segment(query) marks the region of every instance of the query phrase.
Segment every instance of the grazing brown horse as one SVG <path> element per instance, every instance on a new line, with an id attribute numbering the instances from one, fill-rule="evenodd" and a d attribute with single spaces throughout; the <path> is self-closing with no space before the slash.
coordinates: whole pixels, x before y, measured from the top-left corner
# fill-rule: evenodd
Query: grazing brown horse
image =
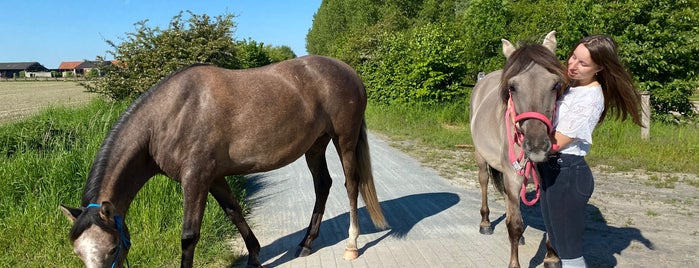
<path id="1" fill-rule="evenodd" d="M 543 162 L 552 145 L 549 136 L 553 131 L 550 124 L 555 108 L 555 100 L 561 93 L 567 81 L 565 68 L 555 55 L 556 44 L 555 31 L 546 36 L 543 45 L 529 44 L 516 49 L 509 41 L 503 39 L 503 52 L 507 59 L 505 67 L 501 70 L 490 73 L 477 83 L 473 90 L 471 98 L 470 116 L 472 137 L 474 145 L 482 197 L 480 232 L 484 234 L 492 234 L 493 230 L 489 218 L 489 210 L 487 200 L 487 187 L 490 176 L 499 191 L 505 195 L 506 209 L 506 222 L 511 248 L 510 267 L 519 267 L 518 246 L 522 238 L 523 224 L 519 201 L 523 187 L 524 175 L 523 171 L 528 161 Z M 520 154 L 524 157 L 513 160 L 511 156 Z M 518 141 L 511 146 L 513 140 Z"/>
<path id="2" fill-rule="evenodd" d="M 371 169 L 364 118 L 366 93 L 361 79 L 351 67 L 337 60 L 319 56 L 307 56 L 263 67 L 245 70 L 229 70 L 207 65 L 195 65 L 178 70 L 141 95 L 120 117 L 104 141 L 94 160 L 84 191 L 80 208 L 60 207 L 73 224 L 69 235 L 76 253 L 88 267 L 121 266 L 125 262 L 129 247 L 129 233 L 124 221 L 130 205 L 137 193 L 153 175 L 163 174 L 181 183 L 184 194 L 181 267 L 192 267 L 195 247 L 199 239 L 201 223 L 208 193 L 212 194 L 240 232 L 249 253 L 248 266 L 260 266 L 259 256 L 260 244 L 248 225 L 224 177 L 228 175 L 246 174 L 273 170 L 289 164 L 303 155 L 312 174 L 316 199 L 308 230 L 301 244 L 301 255 L 310 254 L 312 241 L 317 237 L 332 181 L 325 158 L 326 148 L 331 139 L 341 159 L 349 202 L 349 235 L 344 257 L 351 260 L 358 256 L 357 241 L 359 230 L 357 214 L 357 199 L 360 191 L 373 223 L 380 228 L 387 228 L 375 191 Z"/>

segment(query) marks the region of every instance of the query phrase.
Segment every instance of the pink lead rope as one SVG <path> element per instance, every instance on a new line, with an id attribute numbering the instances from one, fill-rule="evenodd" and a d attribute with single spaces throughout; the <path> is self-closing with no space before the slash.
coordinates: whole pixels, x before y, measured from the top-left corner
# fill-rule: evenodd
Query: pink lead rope
<path id="1" fill-rule="evenodd" d="M 523 168 L 520 163 L 524 156 L 524 151 L 520 150 L 519 156 L 515 156 L 514 147 L 515 143 L 520 146 L 525 135 L 515 126 L 519 122 L 528 119 L 536 119 L 542 121 L 548 128 L 549 135 L 553 134 L 554 130 L 550 119 L 541 113 L 533 112 L 527 112 L 517 115 L 515 109 L 512 99 L 511 93 L 508 101 L 508 105 L 505 116 L 505 120 L 508 142 L 508 154 L 509 160 L 518 175 L 523 177 L 522 188 L 521 186 L 520 197 L 523 203 L 528 206 L 532 206 L 539 200 L 540 194 L 540 188 L 539 179 L 537 173 L 534 169 L 534 162 L 527 160 Z M 532 178 L 535 186 L 536 192 L 534 199 L 530 200 L 526 200 L 526 186 L 528 183 L 528 178 Z M 507 120 L 512 119 L 512 124 Z M 511 130 L 514 126 L 515 131 Z"/>

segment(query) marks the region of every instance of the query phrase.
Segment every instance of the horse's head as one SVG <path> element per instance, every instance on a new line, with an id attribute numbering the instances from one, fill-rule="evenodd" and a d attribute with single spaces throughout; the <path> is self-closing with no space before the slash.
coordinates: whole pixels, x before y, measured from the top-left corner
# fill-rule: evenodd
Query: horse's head
<path id="1" fill-rule="evenodd" d="M 123 222 L 123 218 L 116 214 L 116 210 L 112 204 L 108 202 L 104 202 L 101 204 L 91 204 L 86 207 L 78 208 L 72 208 L 61 205 L 60 209 L 73 224 L 69 236 L 73 244 L 75 254 L 82 259 L 87 268 L 108 267 L 122 267 L 129 249 L 130 245 L 128 230 Z"/>
<path id="2" fill-rule="evenodd" d="M 526 155 L 531 161 L 540 162 L 546 160 L 546 154 L 550 149 L 552 144 L 550 138 L 553 131 L 551 124 L 554 115 L 556 98 L 561 94 L 567 84 L 566 67 L 558 60 L 555 54 L 556 44 L 555 31 L 551 31 L 546 37 L 542 45 L 536 44 L 530 44 L 515 48 L 509 41 L 502 39 L 504 53 L 507 59 L 502 75 L 501 88 L 502 98 L 512 113 L 517 136 Z"/>

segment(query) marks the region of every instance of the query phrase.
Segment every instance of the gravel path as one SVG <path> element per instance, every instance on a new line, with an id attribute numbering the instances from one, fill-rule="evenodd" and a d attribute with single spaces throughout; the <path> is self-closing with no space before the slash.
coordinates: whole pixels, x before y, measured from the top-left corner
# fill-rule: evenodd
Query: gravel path
<path id="1" fill-rule="evenodd" d="M 495 234 L 488 236 L 478 233 L 480 197 L 475 184 L 475 173 L 467 171 L 460 173 L 466 182 L 443 178 L 438 172 L 396 149 L 377 136 L 369 134 L 373 168 L 379 200 L 391 229 L 379 231 L 373 227 L 362 204 L 360 208 L 360 227 L 362 232 L 359 238 L 360 256 L 355 261 L 342 260 L 348 225 L 348 202 L 343 184 L 344 179 L 334 147 L 329 146 L 327 156 L 330 173 L 334 181 L 318 239 L 314 243 L 313 253 L 309 257 L 295 258 L 296 251 L 310 219 L 314 199 L 312 180 L 303 158 L 281 169 L 249 176 L 247 183 L 251 213 L 249 221 L 262 246 L 260 259 L 265 267 L 506 267 L 509 260 L 509 246 L 504 219 L 504 206 L 501 196 L 491 189 L 491 218 L 495 226 Z M 654 242 L 645 237 L 639 228 L 608 226 L 598 207 L 591 204 L 588 208 L 588 229 L 586 233 L 586 258 L 591 267 L 699 267 L 696 255 L 678 251 L 680 258 L 663 257 L 664 252 L 654 249 Z M 520 246 L 520 264 L 524 267 L 541 267 L 545 250 L 543 242 L 544 234 L 538 206 L 522 208 L 526 229 L 524 235 L 527 244 Z M 241 254 L 247 254 L 239 238 L 235 243 Z M 235 267 L 240 267 L 246 262 L 243 258 Z"/>

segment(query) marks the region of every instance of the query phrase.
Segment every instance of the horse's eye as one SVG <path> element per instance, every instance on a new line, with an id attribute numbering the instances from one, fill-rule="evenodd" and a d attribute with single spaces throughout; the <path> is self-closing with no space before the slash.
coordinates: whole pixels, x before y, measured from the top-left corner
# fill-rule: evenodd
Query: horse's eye
<path id="1" fill-rule="evenodd" d="M 508 91 L 511 92 L 515 92 L 516 91 L 514 86 L 508 86 Z"/>
<path id="2" fill-rule="evenodd" d="M 111 250 L 110 250 L 108 254 L 110 254 L 107 256 L 111 256 L 115 254 L 118 248 L 118 246 L 113 247 Z"/>

